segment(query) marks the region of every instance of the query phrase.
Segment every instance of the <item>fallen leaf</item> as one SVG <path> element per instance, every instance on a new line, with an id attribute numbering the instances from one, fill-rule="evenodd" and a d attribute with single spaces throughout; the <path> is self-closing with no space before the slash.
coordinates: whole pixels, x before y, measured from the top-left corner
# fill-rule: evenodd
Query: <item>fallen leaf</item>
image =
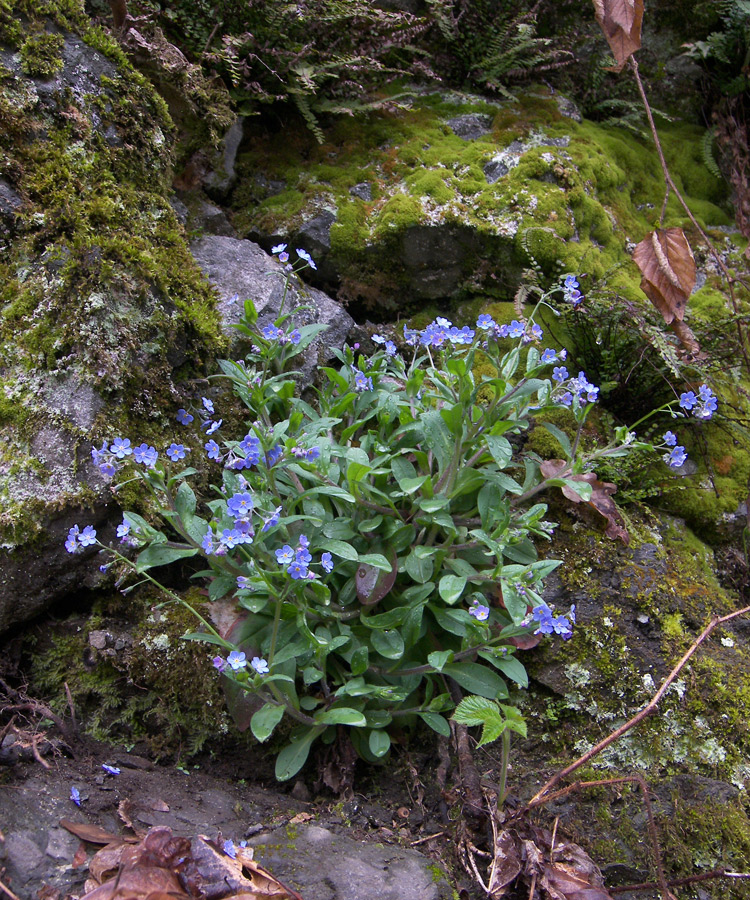
<path id="1" fill-rule="evenodd" d="M 101 844 L 109 844 L 123 842 L 138 842 L 137 838 L 116 835 L 106 831 L 98 826 L 85 823 L 77 823 L 64 818 L 60 820 L 59 825 L 81 839 L 90 843 Z"/>
<path id="2" fill-rule="evenodd" d="M 78 847 L 74 855 L 71 866 L 74 870 L 85 864 L 88 858 L 88 854 L 86 848 L 85 843 L 81 842 Z"/>
<path id="3" fill-rule="evenodd" d="M 513 832 L 504 829 L 497 837 L 494 848 L 494 858 L 490 868 L 490 874 L 488 886 L 488 892 L 494 900 L 498 900 L 503 897 L 522 870 L 519 848 Z"/>
<path id="4" fill-rule="evenodd" d="M 160 892 L 171 895 L 171 900 L 189 900 L 189 895 L 184 892 L 177 876 L 174 872 L 159 867 L 135 866 L 133 868 L 120 870 L 115 878 L 100 885 L 85 895 L 81 900 L 112 900 L 114 883 L 116 882 L 118 896 L 130 900 L 143 900 L 151 894 Z"/>
<path id="5" fill-rule="evenodd" d="M 617 72 L 621 71 L 630 56 L 641 47 L 641 31 L 644 9 L 644 0 L 593 0 L 596 18 L 615 58 L 616 65 L 611 70 Z"/>
<path id="6" fill-rule="evenodd" d="M 315 818 L 314 814 L 306 812 L 300 812 L 290 819 L 289 824 L 298 824 L 306 822 L 311 820 Z"/>

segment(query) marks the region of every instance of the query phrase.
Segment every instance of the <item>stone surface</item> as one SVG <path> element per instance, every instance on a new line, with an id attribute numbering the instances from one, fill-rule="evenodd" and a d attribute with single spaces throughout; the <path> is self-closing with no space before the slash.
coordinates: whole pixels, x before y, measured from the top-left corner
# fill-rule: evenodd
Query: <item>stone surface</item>
<path id="1" fill-rule="evenodd" d="M 240 352 L 243 345 L 243 337 L 232 325 L 242 318 L 245 299 L 252 299 L 258 314 L 260 326 L 268 324 L 278 317 L 284 295 L 283 267 L 259 246 L 251 241 L 221 236 L 205 236 L 191 244 L 192 253 L 218 294 L 218 304 L 224 328 L 232 343 L 231 352 Z M 285 312 L 299 308 L 293 319 L 297 325 L 319 323 L 327 325 L 328 329 L 306 349 L 300 368 L 305 376 L 310 377 L 321 353 L 329 347 L 341 347 L 354 322 L 341 305 L 316 288 L 297 286 L 291 284 L 285 303 Z"/>
<path id="2" fill-rule="evenodd" d="M 464 140 L 475 140 L 487 134 L 491 131 L 492 120 L 490 116 L 482 114 L 470 113 L 465 114 L 449 119 L 447 123 L 453 132 Z"/>
<path id="3" fill-rule="evenodd" d="M 175 834 L 194 839 L 201 834 L 219 843 L 249 838 L 258 862 L 308 900 L 449 900 L 454 893 L 442 869 L 429 858 L 401 846 L 354 839 L 362 834 L 332 822 L 298 824 L 295 817 L 311 820 L 310 805 L 255 785 L 235 784 L 200 773 L 189 774 L 170 768 L 145 769 L 127 765 L 129 754 L 107 756 L 105 747 L 92 757 L 78 762 L 58 758 L 53 769 L 45 771 L 34 762 L 14 766 L 12 787 L 0 791 L 0 819 L 5 840 L 0 843 L 0 866 L 4 867 L 3 881 L 19 898 L 35 898 L 44 885 L 59 889 L 63 896 L 81 894 L 88 866 L 71 866 L 80 840 L 59 825 L 61 819 L 94 825 L 114 834 L 131 834 L 118 811 L 121 803 L 135 828 L 143 832 L 155 825 L 167 825 Z M 115 760 L 122 774 L 112 777 L 101 777 L 101 763 Z M 77 787 L 82 800 L 79 808 L 70 799 L 71 786 Z M 90 860 L 95 847 L 88 846 Z"/>
<path id="4" fill-rule="evenodd" d="M 243 119 L 238 117 L 228 130 L 222 141 L 221 152 L 218 160 L 219 166 L 207 174 L 204 180 L 204 188 L 211 197 L 218 201 L 226 200 L 236 181 L 237 175 L 235 169 L 236 156 L 243 138 Z"/>

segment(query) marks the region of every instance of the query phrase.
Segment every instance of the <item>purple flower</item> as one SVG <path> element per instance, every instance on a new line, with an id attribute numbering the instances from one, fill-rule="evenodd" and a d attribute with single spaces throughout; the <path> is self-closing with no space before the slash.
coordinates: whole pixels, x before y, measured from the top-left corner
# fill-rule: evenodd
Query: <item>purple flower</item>
<path id="1" fill-rule="evenodd" d="M 72 785 L 70 795 L 70 800 L 80 807 L 82 800 L 80 793 L 77 787 L 73 786 Z"/>
<path id="2" fill-rule="evenodd" d="M 166 451 L 166 455 L 174 462 L 178 461 L 185 458 L 187 452 L 183 444 L 172 443 Z"/>
<path id="3" fill-rule="evenodd" d="M 236 518 L 249 518 L 254 508 L 254 504 L 252 495 L 248 493 L 239 493 L 233 495 L 227 502 L 227 509 L 230 515 Z"/>
<path id="4" fill-rule="evenodd" d="M 231 651 L 227 658 L 227 663 L 235 672 L 247 666 L 246 653 L 239 651 Z"/>
<path id="5" fill-rule="evenodd" d="M 178 422 L 183 425 L 187 425 L 191 423 L 195 418 L 183 408 L 180 408 L 177 413 L 176 418 Z"/>
<path id="6" fill-rule="evenodd" d="M 667 465 L 673 468 L 679 468 L 684 464 L 687 459 L 687 453 L 684 446 L 678 445 L 672 448 L 671 452 L 663 454 L 663 459 Z"/>
<path id="7" fill-rule="evenodd" d="M 133 450 L 133 455 L 136 462 L 143 464 L 149 468 L 154 466 L 158 458 L 158 454 L 154 447 L 150 446 L 145 443 L 143 443 Z"/>
<path id="8" fill-rule="evenodd" d="M 287 572 L 292 579 L 296 580 L 305 579 L 308 575 L 308 568 L 302 563 L 295 560 L 294 562 L 290 563 L 287 569 Z"/>
<path id="9" fill-rule="evenodd" d="M 305 261 L 313 270 L 317 270 L 317 266 L 309 254 L 303 249 L 296 248 L 296 252 L 298 257 Z"/>
<path id="10" fill-rule="evenodd" d="M 279 523 L 280 515 L 282 511 L 282 507 L 280 506 L 275 509 L 271 516 L 264 518 L 264 524 L 261 530 L 263 532 L 267 532 L 270 528 L 275 526 Z"/>
<path id="11" fill-rule="evenodd" d="M 99 464 L 99 469 L 102 474 L 107 477 L 113 477 L 116 473 L 117 469 L 115 465 L 112 460 L 108 460 Z"/>
<path id="12" fill-rule="evenodd" d="M 219 672 L 223 672 L 227 666 L 227 661 L 223 658 L 219 656 L 213 657 L 213 665 Z"/>
<path id="13" fill-rule="evenodd" d="M 211 415 L 213 415 L 215 411 L 213 402 L 209 398 L 203 397 L 201 398 L 204 409 Z"/>
<path id="14" fill-rule="evenodd" d="M 118 437 L 111 443 L 110 452 L 119 459 L 123 459 L 132 453 L 131 444 L 130 440 Z"/>
<path id="15" fill-rule="evenodd" d="M 354 387 L 357 392 L 362 392 L 370 390 L 373 390 L 373 385 L 372 378 L 365 376 L 363 372 L 356 370 L 355 371 Z"/>
<path id="16" fill-rule="evenodd" d="M 222 848 L 226 855 L 236 860 L 237 852 L 234 844 L 231 840 L 227 840 L 223 843 Z"/>
<path id="17" fill-rule="evenodd" d="M 102 768 L 104 769 L 107 774 L 115 776 L 120 774 L 120 768 L 106 764 L 102 764 Z"/>
<path id="18" fill-rule="evenodd" d="M 275 552 L 277 563 L 282 566 L 286 566 L 294 561 L 294 549 L 288 544 L 277 550 Z"/>
<path id="19" fill-rule="evenodd" d="M 326 572 L 329 573 L 333 570 L 334 566 L 331 553 L 326 551 L 322 553 L 321 558 L 321 565 Z"/>
<path id="20" fill-rule="evenodd" d="M 474 605 L 469 610 L 469 614 L 474 617 L 480 622 L 484 622 L 488 620 L 490 613 L 489 607 L 481 604 L 477 601 L 474 601 Z"/>
<path id="21" fill-rule="evenodd" d="M 237 576 L 236 580 L 237 588 L 240 590 L 252 590 L 249 577 L 245 576 Z"/>
<path id="22" fill-rule="evenodd" d="M 269 673 L 269 666 L 266 660 L 256 656 L 251 661 L 251 665 L 254 670 L 259 674 L 263 675 Z"/>

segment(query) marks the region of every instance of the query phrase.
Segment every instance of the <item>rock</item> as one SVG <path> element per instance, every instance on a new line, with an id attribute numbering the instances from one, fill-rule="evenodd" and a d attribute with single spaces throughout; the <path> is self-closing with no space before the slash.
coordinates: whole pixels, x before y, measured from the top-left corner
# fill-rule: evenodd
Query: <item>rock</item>
<path id="1" fill-rule="evenodd" d="M 331 248 L 331 228 L 337 219 L 334 211 L 325 210 L 313 218 L 303 223 L 298 232 L 299 242 L 303 244 L 305 249 L 316 259 L 322 259 Z"/>
<path id="2" fill-rule="evenodd" d="M 355 185 L 349 189 L 349 193 L 353 196 L 366 202 L 372 202 L 372 185 L 368 182 L 362 182 Z"/>
<path id="3" fill-rule="evenodd" d="M 15 219 L 17 214 L 23 203 L 21 196 L 14 189 L 5 179 L 0 178 L 0 218 L 7 224 L 12 223 Z"/>
<path id="4" fill-rule="evenodd" d="M 491 132 L 492 120 L 490 116 L 476 113 L 468 113 L 449 119 L 447 123 L 453 132 L 464 140 L 475 140 Z"/>
<path id="5" fill-rule="evenodd" d="M 235 164 L 237 153 L 243 138 L 243 118 L 237 118 L 225 135 L 222 142 L 218 168 L 208 173 L 204 180 L 203 187 L 208 195 L 219 202 L 225 201 L 231 192 L 237 177 L 235 169 Z"/>
<path id="6" fill-rule="evenodd" d="M 363 844 L 315 825 L 302 825 L 287 833 L 281 843 L 277 834 L 259 836 L 250 840 L 260 863 L 271 869 L 280 880 L 294 885 L 307 900 L 449 900 L 453 891 L 439 868 L 433 866 L 418 853 L 398 847 Z"/>
<path id="7" fill-rule="evenodd" d="M 278 317 L 284 294 L 283 268 L 277 260 L 251 241 L 219 236 L 205 236 L 191 244 L 191 252 L 218 294 L 218 305 L 224 330 L 231 342 L 231 353 L 241 353 L 244 337 L 231 325 L 240 321 L 244 311 L 244 300 L 251 299 L 255 306 L 261 326 L 269 323 Z M 327 325 L 328 329 L 306 349 L 300 368 L 306 377 L 311 377 L 321 351 L 328 347 L 341 347 L 354 322 L 342 306 L 318 289 L 309 287 L 303 289 L 291 283 L 285 303 L 285 312 L 306 305 L 312 308 L 295 314 L 294 321 L 299 325 L 315 322 Z"/>

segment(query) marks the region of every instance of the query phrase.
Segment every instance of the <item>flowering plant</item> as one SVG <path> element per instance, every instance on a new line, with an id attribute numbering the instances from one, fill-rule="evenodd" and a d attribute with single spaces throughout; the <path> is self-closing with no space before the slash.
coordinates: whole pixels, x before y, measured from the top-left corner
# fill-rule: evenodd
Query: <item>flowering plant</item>
<path id="1" fill-rule="evenodd" d="M 254 342 L 244 361 L 220 361 L 221 370 L 249 411 L 245 435 L 222 439 L 213 401 L 204 397 L 197 411 L 205 437 L 204 450 L 222 479 L 213 498 L 199 501 L 188 481 L 195 468 L 182 468 L 184 456 L 199 449 L 173 442 L 164 461 L 153 447 L 118 438 L 92 452 L 105 475 L 127 466 L 151 491 L 172 534 L 159 530 L 135 513 L 126 512 L 117 536 L 138 551 L 130 565 L 150 579 L 150 569 L 187 557 L 205 556 L 209 599 L 234 598 L 241 616 L 228 639 L 203 619 L 205 630 L 187 636 L 222 648 L 213 663 L 224 676 L 261 700 L 249 724 L 258 741 L 267 740 L 286 713 L 295 724 L 275 764 L 278 779 L 289 778 L 301 768 L 315 739 L 332 740 L 339 725 L 348 726 L 357 753 L 373 762 L 389 753 L 391 722 L 419 718 L 438 733 L 449 735 L 448 716 L 485 727 L 483 742 L 526 730 L 517 708 L 497 701 L 510 699 L 509 682 L 523 688 L 528 679 L 517 649 L 527 637 L 546 634 L 571 637 L 575 611 L 555 612 L 543 599 L 544 580 L 561 562 L 539 557 L 535 540 L 548 540 L 556 526 L 545 519 L 547 505 L 534 500 L 546 487 L 562 487 L 568 496 L 592 502 L 591 468 L 598 459 L 649 446 L 621 427 L 610 445 L 582 455 L 578 435 L 599 393 L 582 372 L 572 378 L 564 365 L 566 352 L 536 347 L 543 334 L 534 318 L 501 326 L 484 314 L 473 327 L 457 327 L 440 317 L 422 331 L 404 327 L 402 341 L 375 334 L 376 353 L 368 357 L 351 347 L 331 351 L 340 365 L 318 367 L 323 380 L 314 406 L 301 399 L 289 364 L 319 333 L 320 325 L 296 326 L 290 313 L 261 328 L 249 300 L 240 327 Z M 560 444 L 561 458 L 552 467 L 522 447 L 524 433 L 546 410 L 568 407 L 579 429 L 573 441 L 557 426 L 542 422 Z M 72 553 L 97 543 L 94 529 L 73 527 L 66 545 Z M 277 246 L 287 284 L 309 260 L 301 252 L 292 266 L 285 245 Z M 707 412 L 712 404 L 704 392 L 680 403 Z M 669 458 L 679 457 L 670 431 L 663 444 Z M 180 408 L 176 420 L 187 428 L 195 415 Z"/>

